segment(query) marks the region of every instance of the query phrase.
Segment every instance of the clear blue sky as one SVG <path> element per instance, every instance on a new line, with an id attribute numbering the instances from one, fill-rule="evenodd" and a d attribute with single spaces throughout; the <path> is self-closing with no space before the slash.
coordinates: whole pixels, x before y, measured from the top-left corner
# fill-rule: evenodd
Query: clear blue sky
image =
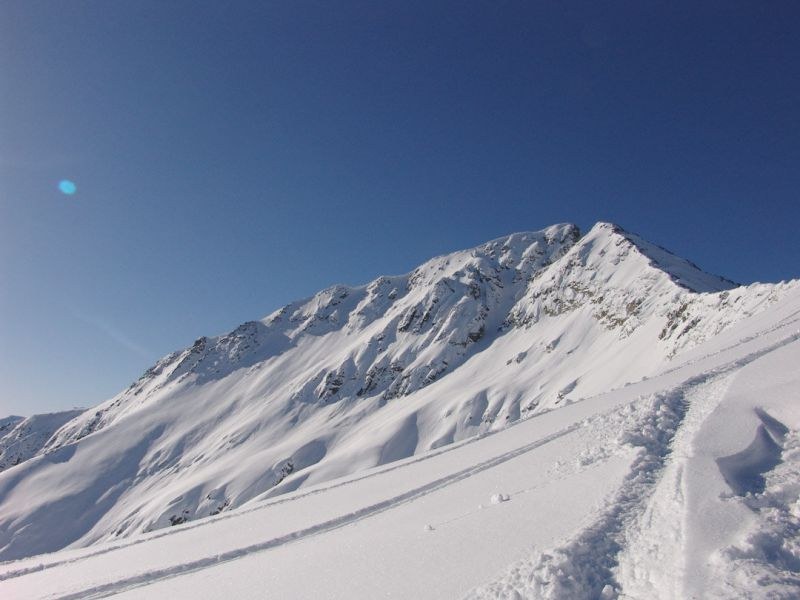
<path id="1" fill-rule="evenodd" d="M 368 1 L 216 2 L 4 0 L 0 6 L 0 414 L 26 414 L 100 402 L 122 389 L 158 358 L 204 334 L 218 334 L 334 283 L 362 284 L 378 275 L 405 272 L 434 255 L 469 246 L 508 233 L 570 220 L 585 228 L 598 220 L 611 220 L 716 272 L 746 283 L 800 276 L 800 35 L 800 5 L 790 1 L 648 2 Z M 74 180 L 78 191 L 68 196 L 57 189 L 60 179 Z"/>

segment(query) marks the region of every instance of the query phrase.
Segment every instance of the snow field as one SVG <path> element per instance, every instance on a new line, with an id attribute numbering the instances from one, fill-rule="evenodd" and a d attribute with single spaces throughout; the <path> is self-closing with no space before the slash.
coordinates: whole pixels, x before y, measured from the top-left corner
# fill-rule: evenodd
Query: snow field
<path id="1" fill-rule="evenodd" d="M 382 278 L 360 289 L 336 286 L 218 338 L 200 338 L 193 347 L 166 357 L 121 395 L 71 421 L 45 444 L 44 428 L 32 427 L 27 460 L 0 473 L 0 556 L 20 559 L 0 564 L 0 598 L 221 598 L 600 598 L 796 598 L 800 589 L 800 372 L 800 287 L 794 283 L 736 287 L 605 223 L 578 241 L 569 226 L 513 236 L 430 261 L 405 277 Z M 5 433 L 22 422 L 16 418 L 0 422 Z M 680 286 L 708 289 L 700 295 Z"/>
<path id="2" fill-rule="evenodd" d="M 372 471 L 265 502 L 249 510 L 235 511 L 202 524 L 189 524 L 116 545 L 86 549 L 8 563 L 0 571 L 0 591 L 15 598 L 98 597 L 124 592 L 130 597 L 174 597 L 189 590 L 199 597 L 214 597 L 235 590 L 239 597 L 261 597 L 266 588 L 277 597 L 308 597 L 324 589 L 329 597 L 372 597 L 390 590 L 398 597 L 456 597 L 481 584 L 535 547 L 555 549 L 515 565 L 517 584 L 505 588 L 519 590 L 519 583 L 538 585 L 541 597 L 580 597 L 575 590 L 588 589 L 614 597 L 628 581 L 653 581 L 653 574 L 625 579 L 631 570 L 624 547 L 637 544 L 636 530 L 646 531 L 642 515 L 657 510 L 647 504 L 667 478 L 671 444 L 682 437 L 682 426 L 690 422 L 695 398 L 706 398 L 710 407 L 734 371 L 783 347 L 796 347 L 796 335 L 779 328 L 736 347 L 716 352 L 682 369 L 529 419 L 498 433 Z M 599 548 L 615 549 L 621 566 L 596 560 Z M 491 505 L 492 494 L 508 494 L 509 501 Z M 566 567 L 569 562 L 582 565 L 580 573 Z"/>

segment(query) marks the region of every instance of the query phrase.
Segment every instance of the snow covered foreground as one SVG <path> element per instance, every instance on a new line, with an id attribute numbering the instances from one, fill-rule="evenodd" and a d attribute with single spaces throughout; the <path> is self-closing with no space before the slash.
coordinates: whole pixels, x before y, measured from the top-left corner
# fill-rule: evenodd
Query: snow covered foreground
<path id="1" fill-rule="evenodd" d="M 313 483 L 276 497 L 251 500 L 238 509 L 164 529 L 0 564 L 0 598 L 86 598 L 118 595 L 124 598 L 462 598 L 797 598 L 800 591 L 800 290 L 791 286 L 757 314 L 739 320 L 697 346 L 658 362 L 646 379 L 601 394 L 572 398 L 503 429 L 486 428 L 473 437 L 340 478 Z M 70 464 L 63 448 L 4 471 L 5 490 L 19 490 L 7 482 L 15 477 L 31 488 L 52 476 L 39 463 Z M 459 388 L 439 387 L 453 395 Z"/>

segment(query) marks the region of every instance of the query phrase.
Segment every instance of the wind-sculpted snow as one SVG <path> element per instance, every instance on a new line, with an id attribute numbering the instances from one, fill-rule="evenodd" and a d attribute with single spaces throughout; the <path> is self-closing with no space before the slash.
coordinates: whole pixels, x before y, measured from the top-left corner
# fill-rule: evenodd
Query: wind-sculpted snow
<path id="1" fill-rule="evenodd" d="M 753 439 L 747 447 L 732 455 L 717 458 L 717 464 L 722 475 L 726 482 L 737 495 L 744 496 L 763 493 L 765 485 L 764 474 L 770 471 L 781 462 L 782 445 L 788 429 L 761 409 L 755 409 L 755 413 L 762 422 L 757 428 Z"/>
<path id="2" fill-rule="evenodd" d="M 713 558 L 713 583 L 707 597 L 712 598 L 732 597 L 746 590 L 750 591 L 752 598 L 761 595 L 771 598 L 788 600 L 796 597 L 800 591 L 800 435 L 795 431 L 787 431 L 782 444 L 779 459 L 766 474 L 759 490 L 743 499 L 744 503 L 757 517 L 742 539 L 720 550 Z"/>
<path id="3" fill-rule="evenodd" d="M 67 422 L 29 459 L 0 474 L 0 560 L 69 546 L 78 547 L 185 523 L 504 428 L 521 419 L 558 408 L 653 375 L 688 350 L 779 301 L 798 287 L 795 283 L 738 287 L 612 225 L 600 223 L 582 237 L 575 225 L 559 224 L 537 232 L 516 233 L 470 249 L 435 258 L 406 275 L 381 277 L 363 287 L 332 286 L 307 299 L 291 303 L 259 321 L 246 322 L 226 335 L 200 338 L 189 348 L 167 355 L 122 393 Z M 94 506 L 86 518 L 62 518 L 89 505 Z M 48 539 L 43 532 L 57 523 L 59 534 Z M 69 453 L 69 460 L 50 461 L 60 453 Z"/>

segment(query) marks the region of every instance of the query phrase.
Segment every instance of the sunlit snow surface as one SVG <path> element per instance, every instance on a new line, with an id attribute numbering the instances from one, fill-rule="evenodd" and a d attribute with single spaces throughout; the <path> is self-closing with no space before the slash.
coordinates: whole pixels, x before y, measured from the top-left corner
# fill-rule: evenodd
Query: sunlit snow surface
<path id="1" fill-rule="evenodd" d="M 93 408 L 62 434 L 71 440 L 0 474 L 0 537 L 23 523 L 42 536 L 18 534 L 28 546 L 6 546 L 27 553 L 78 532 L 90 532 L 67 549 L 0 565 L 0 597 L 239 598 L 680 598 L 797 597 L 800 567 L 798 520 L 800 470 L 800 290 L 792 284 L 693 294 L 674 283 L 703 277 L 690 270 L 664 279 L 642 267 L 630 246 L 612 270 L 593 260 L 624 246 L 610 231 L 593 231 L 515 291 L 519 297 L 506 299 L 515 271 L 503 275 L 502 312 L 518 321 L 468 348 L 457 371 L 379 405 L 379 398 L 334 400 L 272 423 L 268 399 L 256 402 L 278 370 L 255 363 L 236 369 L 220 362 L 221 351 L 248 335 L 206 340 L 194 354 L 215 357 L 216 363 L 192 362 L 190 351 L 167 358 L 143 383 L 109 402 L 107 413 Z M 352 291 L 354 306 L 339 314 L 339 322 L 311 317 L 298 322 L 305 334 L 266 325 L 257 347 L 284 353 L 302 342 L 307 364 L 292 365 L 297 376 L 327 360 L 333 365 L 349 355 L 348 335 L 363 342 L 397 323 L 438 284 L 435 260 L 423 293 L 398 306 L 396 319 L 384 308 L 373 319 L 366 289 Z M 406 356 L 440 357 L 435 342 L 454 306 L 449 307 L 428 340 L 396 334 Z M 191 506 L 188 522 L 141 535 L 129 526 L 148 512 L 179 516 Z M 539 407 L 511 426 L 494 426 L 516 398 L 538 397 Z M 237 480 L 267 492 L 232 507 L 223 506 Z M 320 315 L 326 298 L 314 298 L 283 313 Z M 295 465 L 274 487 L 276 456 L 290 457 Z M 645 289 L 647 305 L 630 313 L 639 323 L 616 322 Z M 283 433 L 277 450 L 259 442 L 272 428 Z M 312 396 L 319 401 L 329 389 L 323 376 Z M 272 482 L 252 478 L 259 461 Z M 435 444 L 452 427 L 451 445 Z M 61 524 L 63 513 L 85 522 Z M 582 294 L 590 300 L 565 307 Z M 360 374 L 357 355 L 350 376 Z"/>

